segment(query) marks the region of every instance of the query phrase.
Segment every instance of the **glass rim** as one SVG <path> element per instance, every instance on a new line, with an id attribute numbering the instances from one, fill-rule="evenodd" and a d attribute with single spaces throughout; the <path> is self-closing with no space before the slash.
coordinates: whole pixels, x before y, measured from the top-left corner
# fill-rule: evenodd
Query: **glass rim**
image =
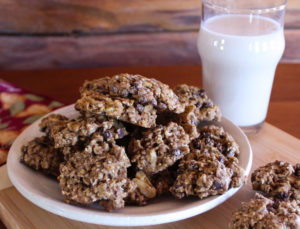
<path id="1" fill-rule="evenodd" d="M 231 13 L 238 12 L 248 12 L 252 13 L 257 14 L 267 13 L 273 11 L 280 11 L 285 9 L 287 5 L 287 0 L 282 0 L 282 4 L 280 4 L 268 7 L 232 7 L 221 4 L 219 4 L 211 2 L 211 0 L 202 0 L 202 4 L 206 6 L 210 7 L 214 9 L 223 11 L 228 12 L 233 12 Z"/>

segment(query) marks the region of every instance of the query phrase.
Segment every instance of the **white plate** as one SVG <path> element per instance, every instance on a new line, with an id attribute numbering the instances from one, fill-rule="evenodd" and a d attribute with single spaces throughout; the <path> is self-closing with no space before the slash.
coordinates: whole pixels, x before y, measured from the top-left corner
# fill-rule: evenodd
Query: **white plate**
<path id="1" fill-rule="evenodd" d="M 152 225 L 166 223 L 185 219 L 205 212 L 219 205 L 236 193 L 239 188 L 233 188 L 224 194 L 200 200 L 195 198 L 182 200 L 177 200 L 171 197 L 160 198 L 143 207 L 135 206 L 127 206 L 123 209 L 111 212 L 106 212 L 99 207 L 80 207 L 64 203 L 64 197 L 61 195 L 59 186 L 56 181 L 30 169 L 19 162 L 21 151 L 21 146 L 36 137 L 41 135 L 38 126 L 39 120 L 25 130 L 15 141 L 10 150 L 7 163 L 8 174 L 13 184 L 22 195 L 36 205 L 48 211 L 61 216 L 75 220 L 96 224 L 116 226 L 133 226 Z M 223 118 L 220 125 L 233 136 L 239 145 L 241 153 L 240 160 L 240 165 L 245 171 L 248 176 L 252 163 L 252 151 L 248 140 L 244 133 L 236 126 L 228 120 Z M 73 105 L 63 108 L 51 113 L 59 113 L 71 118 L 78 116 L 78 113 L 74 110 Z"/>

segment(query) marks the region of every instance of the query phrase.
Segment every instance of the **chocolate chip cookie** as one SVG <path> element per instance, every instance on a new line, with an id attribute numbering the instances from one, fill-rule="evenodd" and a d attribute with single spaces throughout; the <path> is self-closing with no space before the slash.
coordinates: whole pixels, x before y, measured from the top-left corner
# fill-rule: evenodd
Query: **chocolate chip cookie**
<path id="1" fill-rule="evenodd" d="M 193 140 L 192 141 L 190 145 L 192 149 L 201 149 L 207 147 L 213 147 L 215 148 L 226 157 L 238 157 L 240 153 L 238 144 L 236 142 L 232 136 L 228 133 L 221 127 L 213 125 L 209 125 L 203 127 L 198 130 L 199 131 L 199 135 Z"/>
<path id="2" fill-rule="evenodd" d="M 167 126 L 159 125 L 155 128 L 146 130 L 140 134 L 143 136 L 139 139 L 132 139 L 132 140 L 129 146 L 129 153 L 131 156 L 131 162 L 136 164 L 137 168 L 144 171 L 148 175 L 154 174 L 164 170 L 168 167 L 173 165 L 176 161 L 180 159 L 185 155 L 189 153 L 189 136 L 185 132 L 183 128 L 174 122 L 170 122 Z"/>
<path id="3" fill-rule="evenodd" d="M 107 211 L 114 209 L 124 207 L 124 198 L 134 189 L 134 185 L 127 177 L 127 169 L 130 165 L 130 162 L 125 152 L 124 148 L 109 142 L 92 142 L 90 147 L 86 146 L 86 150 L 73 153 L 66 162 L 62 163 L 60 167 L 60 174 L 58 178 L 62 191 L 62 193 L 65 197 L 67 202 L 73 202 L 83 204 L 91 204 L 100 201 L 99 204 L 103 205 Z"/>
<path id="4" fill-rule="evenodd" d="M 44 137 L 38 137 L 29 142 L 25 145 L 23 146 L 21 152 L 22 150 L 21 160 L 23 163 L 35 170 L 44 172 L 46 174 L 51 175 L 57 177 L 59 174 L 59 166 L 60 164 L 63 160 L 63 156 L 61 152 L 52 146 L 50 141 L 47 137 L 43 136 Z"/>
<path id="5" fill-rule="evenodd" d="M 92 134 L 96 133 L 102 135 L 106 141 L 112 141 L 122 138 L 128 134 L 125 128 L 121 123 L 116 120 L 108 118 L 104 116 L 90 117 L 86 117 L 80 116 L 78 118 L 57 123 L 56 125 L 48 127 L 48 134 L 49 138 L 53 140 L 55 148 L 61 148 L 76 145 L 79 141 L 83 142 L 87 140 Z M 51 118 L 51 116 L 46 118 L 47 119 Z"/>
<path id="6" fill-rule="evenodd" d="M 280 200 L 294 199 L 300 202 L 300 163 L 298 163 L 294 166 L 290 163 L 276 160 L 276 161 L 267 164 L 256 169 L 252 174 L 251 178 L 253 189 L 264 193 Z"/>
<path id="7" fill-rule="evenodd" d="M 275 229 L 280 228 L 293 229 L 300 228 L 300 208 L 295 201 L 286 201 L 288 202 L 280 201 L 274 201 L 263 196 L 259 194 L 256 194 L 255 197 L 248 202 L 242 203 L 242 207 L 238 211 L 234 212 L 229 228 L 234 229 L 262 228 L 269 229 Z"/>
<path id="8" fill-rule="evenodd" d="M 51 129 L 57 125 L 62 126 L 60 125 L 65 125 L 69 119 L 66 117 L 62 115 L 58 114 L 51 114 L 41 120 L 40 125 L 39 123 L 40 130 L 48 135 Z"/>
<path id="9" fill-rule="evenodd" d="M 185 128 L 186 132 L 189 133 L 191 138 L 197 137 L 197 126 L 200 122 L 205 121 L 220 121 L 221 117 L 221 113 L 219 108 L 210 100 L 204 90 L 194 86 L 189 86 L 185 84 L 175 86 L 174 91 L 178 97 L 180 101 L 185 107 L 185 111 L 178 116 L 179 121 L 181 125 Z"/>
<path id="10" fill-rule="evenodd" d="M 91 91 L 87 93 L 83 93 L 80 99 L 76 103 L 75 108 L 83 114 L 83 115 L 88 116 L 103 115 L 136 125 L 147 128 L 153 127 L 156 125 L 157 111 L 151 104 L 142 105 L 137 103 L 132 99 L 117 97 L 111 97 Z"/>
<path id="11" fill-rule="evenodd" d="M 193 150 L 181 160 L 179 164 L 178 175 L 173 185 L 170 189 L 171 193 L 176 197 L 180 199 L 186 196 L 197 196 L 201 199 L 206 197 L 225 193 L 230 187 L 237 187 L 243 184 L 245 178 L 243 169 L 238 166 L 236 160 L 228 159 L 215 148 L 205 148 L 201 150 Z"/>
<path id="12" fill-rule="evenodd" d="M 140 75 L 134 74 L 120 74 L 110 77 L 106 77 L 90 81 L 85 82 L 83 86 L 80 90 L 81 94 L 85 94 L 87 91 L 91 91 L 96 92 L 100 94 L 107 95 L 112 98 L 120 97 L 135 101 L 137 105 L 139 104 L 145 106 L 150 104 L 159 111 L 163 111 L 167 110 L 172 111 L 176 113 L 181 113 L 184 109 L 178 98 L 173 91 L 169 86 L 157 80 L 144 77 Z"/>

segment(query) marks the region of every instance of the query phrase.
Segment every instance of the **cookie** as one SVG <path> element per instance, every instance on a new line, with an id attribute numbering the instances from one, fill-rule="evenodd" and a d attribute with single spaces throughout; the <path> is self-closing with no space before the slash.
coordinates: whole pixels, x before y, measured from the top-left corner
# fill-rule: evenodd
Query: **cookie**
<path id="1" fill-rule="evenodd" d="M 264 193 L 267 195 L 271 196 L 280 200 L 294 199 L 300 202 L 300 165 L 299 163 L 294 166 L 290 163 L 276 160 L 276 161 L 267 164 L 256 169 L 252 174 L 251 178 L 253 189 Z"/>
<path id="2" fill-rule="evenodd" d="M 240 153 L 238 144 L 236 142 L 232 136 L 228 133 L 221 127 L 213 125 L 209 125 L 203 127 L 199 129 L 199 135 L 193 140 L 192 141 L 190 145 L 192 149 L 200 149 L 207 147 L 213 147 L 215 148 L 226 157 L 238 157 Z"/>
<path id="3" fill-rule="evenodd" d="M 204 90 L 194 86 L 189 86 L 185 84 L 175 86 L 174 91 L 185 108 L 184 112 L 179 115 L 178 116 L 179 123 L 184 127 L 186 132 L 189 133 L 191 138 L 197 137 L 197 126 L 200 122 L 207 121 L 220 121 L 221 117 L 221 113 L 219 107 L 214 104 L 211 99 L 210 100 Z"/>
<path id="4" fill-rule="evenodd" d="M 78 151 L 69 156 L 68 160 L 60 165 L 60 175 L 58 178 L 62 193 L 65 197 L 67 202 L 86 204 L 91 204 L 98 201 L 108 211 L 115 209 L 124 207 L 124 200 L 134 187 L 131 181 L 127 177 L 127 169 L 130 165 L 130 162 L 125 152 L 124 148 L 109 142 L 91 142 L 83 152 Z"/>
<path id="5" fill-rule="evenodd" d="M 155 121 L 157 116 L 157 110 L 151 104 L 145 105 L 138 104 L 134 100 L 126 98 L 116 97 L 112 98 L 107 95 L 100 94 L 92 91 L 93 92 L 83 93 L 81 98 L 76 102 L 75 108 L 79 111 L 86 116 L 103 115 L 146 128 L 154 127 L 156 125 Z"/>
<path id="6" fill-rule="evenodd" d="M 66 117 L 62 115 L 58 114 L 52 114 L 42 119 L 39 125 L 41 131 L 47 134 L 49 134 L 50 130 L 57 125 L 64 125 L 69 119 Z"/>
<path id="7" fill-rule="evenodd" d="M 51 175 L 57 177 L 59 174 L 59 166 L 63 159 L 62 153 L 58 150 L 54 148 L 51 144 L 50 140 L 47 137 L 43 136 L 44 137 L 39 137 L 29 142 L 25 145 L 22 148 L 21 162 L 22 162 L 28 166 L 35 170 L 44 172 L 46 174 Z"/>
<path id="8" fill-rule="evenodd" d="M 85 117 L 81 116 L 81 117 L 63 122 L 57 124 L 57 125 L 50 127 L 48 136 L 53 140 L 55 148 L 61 148 L 69 146 L 75 146 L 79 141 L 84 142 L 88 140 L 92 134 L 96 133 L 103 136 L 105 141 L 113 141 L 122 138 L 128 134 L 125 128 L 121 123 L 116 120 L 108 118 L 104 116 L 90 117 Z"/>
<path id="9" fill-rule="evenodd" d="M 180 161 L 177 177 L 173 185 L 170 189 L 171 193 L 176 197 L 180 199 L 187 196 L 197 196 L 201 199 L 207 197 L 225 193 L 229 188 L 241 186 L 245 180 L 243 169 L 238 166 L 236 160 L 228 159 L 215 148 L 206 148 L 201 150 L 193 150 Z"/>
<path id="10" fill-rule="evenodd" d="M 242 207 L 238 211 L 234 212 L 229 228 L 233 229 L 262 228 L 269 229 L 284 228 L 291 229 L 300 228 L 300 208 L 295 201 L 274 201 L 263 196 L 259 194 L 256 194 L 255 197 L 248 202 L 242 203 Z"/>
<path id="11" fill-rule="evenodd" d="M 112 98 L 125 98 L 130 100 L 134 100 L 137 105 L 141 105 L 145 107 L 147 105 L 151 105 L 159 111 L 163 111 L 167 110 L 172 111 L 176 113 L 181 113 L 184 109 L 182 105 L 179 101 L 177 96 L 169 86 L 159 81 L 154 79 L 150 79 L 140 75 L 126 74 L 119 74 L 112 77 L 106 77 L 90 81 L 85 82 L 83 86 L 80 90 L 81 94 L 85 94 L 87 91 L 91 91 L 96 92 L 100 94 L 107 95 Z"/>
<path id="12" fill-rule="evenodd" d="M 131 156 L 131 162 L 136 164 L 137 168 L 143 171 L 149 175 L 157 173 L 164 170 L 168 167 L 173 165 L 176 161 L 180 159 L 185 155 L 189 153 L 189 136 L 185 132 L 183 128 L 174 122 L 170 122 L 167 126 L 159 125 L 152 129 L 146 130 L 140 134 L 143 136 L 139 139 L 133 139 L 129 145 L 128 151 Z"/>

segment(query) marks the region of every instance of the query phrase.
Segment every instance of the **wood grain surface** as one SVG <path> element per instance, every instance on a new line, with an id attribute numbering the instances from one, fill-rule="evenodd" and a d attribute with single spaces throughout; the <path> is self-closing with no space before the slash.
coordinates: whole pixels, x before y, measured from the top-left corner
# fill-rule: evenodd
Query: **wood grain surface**
<path id="1" fill-rule="evenodd" d="M 116 66 L 133 66 L 142 65 L 146 66 L 165 65 L 191 65 L 200 64 L 200 58 L 196 47 L 197 32 L 172 32 L 170 33 L 130 34 L 100 35 L 79 37 L 75 36 L 68 37 L 62 36 L 52 36 L 48 37 L 32 36 L 21 37 L 9 36 L 0 36 L 0 69 L 19 69 L 74 68 L 93 67 Z M 295 63 L 300 62 L 300 30 L 286 30 L 286 47 L 281 62 L 290 63 Z"/>
<path id="2" fill-rule="evenodd" d="M 80 68 L 110 66 L 157 65 L 185 65 L 198 64 L 200 60 L 196 46 L 196 40 L 199 27 L 201 11 L 201 0 L 155 0 L 151 1 L 141 0 L 124 0 L 120 1 L 100 0 L 58 0 L 54 1 L 48 0 L 16 0 L 12 1 L 0 0 L 0 69 L 38 69 L 61 68 Z M 300 63 L 300 5 L 299 0 L 289 0 L 285 20 L 286 49 L 281 62 Z"/>
<path id="3" fill-rule="evenodd" d="M 0 32 L 11 34 L 59 34 L 80 33 L 85 34 L 127 32 L 164 31 L 192 30 L 197 28 L 200 21 L 201 1 L 195 0 L 154 0 L 150 1 L 144 0 L 124 0 L 120 1 L 102 0 L 59 0 L 55 1 L 45 0 L 27 0 L 25 4 L 23 0 L 8 1 L 0 0 L 0 10 L 1 14 L 0 21 L 1 26 Z"/>
<path id="4" fill-rule="evenodd" d="M 54 1 L 48 0 L 27 0 L 26 3 L 22 0 L 6 1 L 8 0 L 0 0 L 0 10 L 1 14 L 0 21 L 0 33 L 13 34 L 37 34 L 46 35 L 73 34 L 96 34 L 144 32 L 175 31 L 185 31 L 198 30 L 200 21 L 201 9 L 201 0 L 150 0 L 124 0 L 120 1 L 102 0 L 58 0 Z M 285 22 L 286 28 L 300 29 L 300 21 L 299 17 L 300 9 L 300 5 L 298 0 L 289 0 L 287 9 Z"/>
<path id="5" fill-rule="evenodd" d="M 98 229 L 112 229 L 117 227 L 100 226 L 69 220 L 45 211 L 37 207 L 20 195 L 15 188 L 9 188 L 4 190 L 0 191 L 0 217 L 9 229 L 20 228 L 44 229 L 49 228 L 58 228 L 63 229 L 72 228 L 77 229 L 81 228 Z M 300 161 L 300 156 L 299 152 L 300 144 L 300 140 L 266 123 L 261 132 L 257 135 L 250 138 L 250 140 L 254 155 L 252 170 L 258 167 L 276 159 L 295 163 Z M 140 227 L 136 229 L 182 229 L 180 228 L 196 229 L 200 228 L 207 229 L 222 229 L 226 228 L 231 218 L 232 212 L 240 207 L 241 202 L 248 201 L 254 194 L 251 187 L 249 180 L 247 185 L 243 186 L 239 192 L 221 205 L 203 214 L 184 220 L 172 223 L 154 226 Z M 121 227 L 124 228 L 131 228 L 129 227 Z"/>

